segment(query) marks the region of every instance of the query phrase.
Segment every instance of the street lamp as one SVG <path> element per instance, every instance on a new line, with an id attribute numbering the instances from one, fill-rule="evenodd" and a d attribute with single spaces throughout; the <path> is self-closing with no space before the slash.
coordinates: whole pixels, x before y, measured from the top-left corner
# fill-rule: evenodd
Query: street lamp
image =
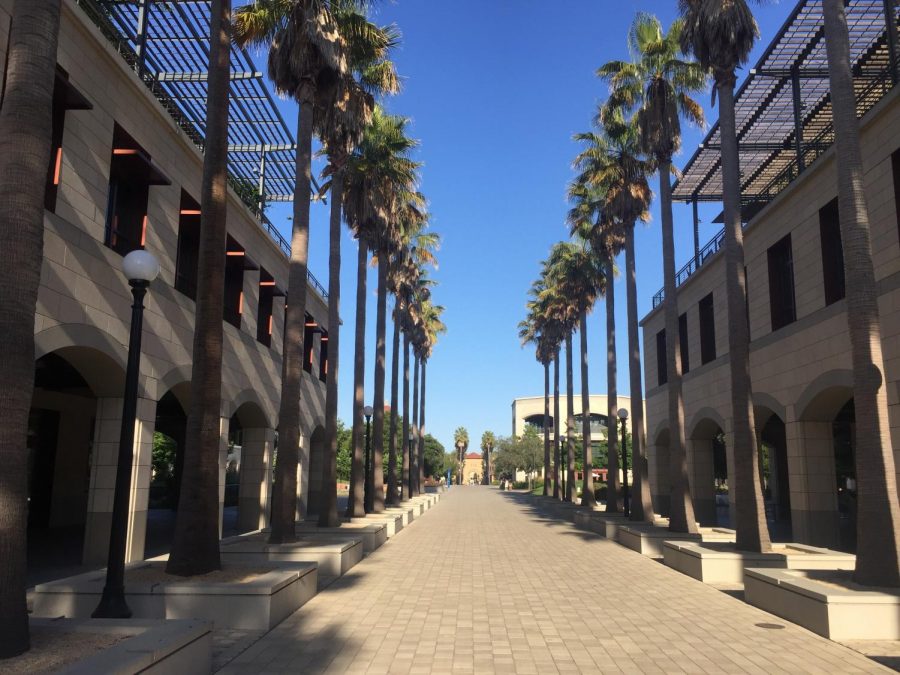
<path id="1" fill-rule="evenodd" d="M 374 511 L 374 496 L 372 493 L 373 485 L 370 458 L 370 421 L 374 411 L 372 406 L 364 406 L 363 413 L 366 419 L 365 454 L 364 485 L 364 510 L 368 513 Z"/>
<path id="2" fill-rule="evenodd" d="M 132 613 L 126 602 L 124 592 L 124 572 L 127 538 L 129 494 L 132 475 L 133 453 L 141 347 L 143 308 L 143 299 L 151 281 L 156 278 L 160 270 L 159 261 L 150 253 L 143 250 L 134 250 L 124 257 L 122 267 L 132 289 L 133 299 L 128 354 L 112 514 L 106 580 L 100 602 L 91 617 L 96 618 L 130 618 Z"/>
<path id="3" fill-rule="evenodd" d="M 623 474 L 623 499 L 624 513 L 625 517 L 629 517 L 630 513 L 629 504 L 629 493 L 627 471 L 628 469 L 626 439 L 628 411 L 621 407 L 617 412 L 617 415 L 621 421 L 622 468 Z"/>
<path id="4" fill-rule="evenodd" d="M 418 471 L 417 470 L 417 457 L 414 445 L 416 437 L 411 426 L 408 433 L 409 465 L 408 488 L 408 496 L 411 498 L 418 495 L 417 484 Z"/>

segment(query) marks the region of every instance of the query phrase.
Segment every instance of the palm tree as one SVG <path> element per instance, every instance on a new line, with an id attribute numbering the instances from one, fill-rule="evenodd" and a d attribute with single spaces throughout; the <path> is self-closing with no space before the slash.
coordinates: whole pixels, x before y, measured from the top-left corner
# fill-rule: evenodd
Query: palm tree
<path id="1" fill-rule="evenodd" d="M 544 483 L 542 493 L 544 497 L 549 495 L 551 457 L 549 436 L 550 430 L 549 409 L 550 411 L 549 396 L 550 379 L 549 370 L 553 355 L 550 349 L 550 337 L 544 333 L 547 329 L 546 323 L 541 315 L 540 301 L 536 299 L 525 304 L 528 311 L 526 318 L 519 323 L 519 336 L 523 346 L 530 343 L 536 345 L 535 356 L 544 368 L 544 414 L 542 423 L 544 440 L 544 462 L 543 469 Z M 528 293 L 536 297 L 540 297 L 541 280 L 537 280 Z"/>
<path id="2" fill-rule="evenodd" d="M 279 413 L 279 449 L 275 472 L 270 541 L 276 543 L 293 540 L 297 493 L 296 482 L 300 436 L 300 402 L 304 347 L 303 342 L 306 306 L 310 208 L 309 189 L 311 182 L 312 139 L 314 127 L 314 112 L 317 100 L 333 100 L 330 91 L 347 72 L 346 46 L 339 32 L 332 11 L 336 3 L 329 0 L 256 0 L 251 4 L 238 8 L 234 20 L 234 39 L 240 45 L 269 46 L 268 73 L 279 93 L 293 98 L 299 104 L 292 234 L 283 352 L 282 383 Z"/>
<path id="3" fill-rule="evenodd" d="M 457 452 L 457 485 L 462 485 L 462 474 L 464 469 L 465 455 L 468 448 L 469 439 L 467 430 L 463 427 L 458 427 L 454 432 L 454 445 Z"/>
<path id="4" fill-rule="evenodd" d="M 0 251 L 17 262 L 1 266 L 0 273 L 0 318 L 4 345 L 0 352 L 0 371 L 3 377 L 0 399 L 0 529 L 0 623 L 0 658 L 12 657 L 29 649 L 30 643 L 26 603 L 27 462 L 24 451 L 34 380 L 34 319 L 42 265 L 45 177 L 51 154 L 52 105 L 60 15 L 60 1 L 38 3 L 16 0 L 13 5 L 8 47 L 6 89 L 0 116 Z"/>
<path id="5" fill-rule="evenodd" d="M 667 373 L 671 500 L 670 513 L 670 530 L 678 532 L 697 532 L 691 495 L 686 462 L 679 314 L 676 295 L 674 238 L 671 189 L 672 158 L 681 146 L 681 116 L 699 127 L 705 124 L 702 108 L 691 96 L 706 89 L 706 71 L 698 63 L 682 58 L 680 43 L 683 22 L 677 19 L 666 33 L 658 19 L 650 14 L 638 13 L 631 27 L 628 43 L 634 62 L 612 61 L 601 67 L 597 73 L 611 85 L 611 94 L 603 112 L 618 107 L 637 113 L 640 149 L 653 159 L 659 173 L 660 189 L 665 297 L 664 303 Z"/>
<path id="6" fill-rule="evenodd" d="M 496 444 L 496 438 L 492 431 L 485 431 L 482 436 L 481 443 L 481 447 L 483 454 L 483 476 L 482 485 L 491 485 L 491 455 Z"/>
<path id="7" fill-rule="evenodd" d="M 758 36 L 758 28 L 746 0 L 678 0 L 684 23 L 680 38 L 683 51 L 694 56 L 705 70 L 711 70 L 719 103 L 724 220 L 724 257 L 729 330 L 729 361 L 734 447 L 734 476 L 736 548 L 749 551 L 769 551 L 771 547 L 765 517 L 759 470 L 759 458 L 752 402 L 749 356 L 750 333 L 746 311 L 746 282 L 744 268 L 740 173 L 734 103 L 736 68 L 745 63 Z"/>
<path id="8" fill-rule="evenodd" d="M 559 414 L 560 416 L 559 395 L 559 382 L 560 378 L 559 369 L 559 343 L 557 342 L 553 351 L 554 377 L 554 406 L 553 410 L 554 426 L 554 499 L 561 499 L 563 494 L 560 488 L 561 454 L 561 449 L 559 437 L 560 431 Z"/>
<path id="9" fill-rule="evenodd" d="M 823 0 L 825 34 L 836 150 L 841 234 L 845 262 L 847 309 L 853 369 L 853 389 L 856 419 L 855 448 L 856 475 L 858 483 L 857 550 L 854 580 L 860 584 L 890 587 L 900 587 L 900 510 L 894 460 L 891 445 L 884 376 L 878 297 L 872 258 L 869 221 L 864 189 L 864 175 L 850 59 L 849 39 L 844 5 L 834 0 Z"/>
<path id="10" fill-rule="evenodd" d="M 426 369 L 427 364 L 439 335 L 446 333 L 447 327 L 440 318 L 444 311 L 444 306 L 435 305 L 429 300 L 424 300 L 421 304 L 421 342 L 420 346 L 421 360 L 421 383 L 419 417 L 419 479 L 420 489 L 424 491 L 425 472 L 424 465 L 425 437 Z"/>
<path id="11" fill-rule="evenodd" d="M 228 107 L 230 79 L 231 0 L 217 0 L 211 4 L 209 70 L 205 149 L 201 190 L 201 212 L 196 319 L 192 353 L 191 398 L 186 430 L 183 469 L 172 547 L 166 569 L 168 573 L 186 576 L 203 574 L 220 568 L 218 495 L 223 343 L 223 317 L 226 246 Z"/>
<path id="12" fill-rule="evenodd" d="M 649 489 L 643 421 L 643 403 L 634 253 L 634 225 L 639 220 L 647 222 L 651 193 L 647 180 L 652 168 L 650 163 L 641 159 L 637 140 L 638 130 L 636 120 L 624 117 L 620 111 L 614 111 L 604 119 L 601 131 L 575 136 L 586 145 L 574 162 L 582 173 L 576 180 L 604 192 L 604 217 L 610 236 L 623 237 L 625 246 L 629 366 L 633 428 L 632 436 L 634 463 L 634 499 L 631 509 L 631 519 L 653 521 L 653 512 Z"/>
<path id="13" fill-rule="evenodd" d="M 366 510 L 372 510 L 377 492 L 372 490 L 374 471 L 370 474 L 370 484 L 364 489 L 370 503 L 364 503 L 362 430 L 365 353 L 366 267 L 368 247 L 388 250 L 388 243 L 396 238 L 394 221 L 396 216 L 398 194 L 404 193 L 416 181 L 415 170 L 418 165 L 407 158 L 408 153 L 417 143 L 407 138 L 404 133 L 407 119 L 385 114 L 380 108 L 376 108 L 358 149 L 350 156 L 347 171 L 348 176 L 346 216 L 360 243 L 357 265 L 356 325 L 354 371 L 354 422 L 351 434 L 352 453 L 350 491 L 347 514 L 352 517 L 363 516 Z M 379 390 L 376 386 L 374 441 L 379 449 L 383 432 L 383 367 L 384 351 L 382 343 L 380 403 L 379 407 Z M 379 289 L 377 318 L 382 330 L 380 335 L 384 340 L 383 269 L 386 256 L 382 254 L 379 258 Z M 376 366 L 376 385 L 379 371 Z"/>

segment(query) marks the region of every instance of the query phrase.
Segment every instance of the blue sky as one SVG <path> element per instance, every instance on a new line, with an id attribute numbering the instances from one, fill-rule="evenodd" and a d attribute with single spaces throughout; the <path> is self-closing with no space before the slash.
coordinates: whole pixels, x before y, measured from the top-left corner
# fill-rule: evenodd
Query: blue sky
<path id="1" fill-rule="evenodd" d="M 428 368 L 427 430 L 449 448 L 455 427 L 466 426 L 474 449 L 486 429 L 505 436 L 511 433 L 511 403 L 515 397 L 543 394 L 543 373 L 531 350 L 519 347 L 516 324 L 523 318 L 526 293 L 551 245 L 567 237 L 565 187 L 573 175 L 569 165 L 577 150 L 571 134 L 588 129 L 594 110 L 607 91 L 593 73 L 602 62 L 627 57 L 625 38 L 637 11 L 653 12 L 667 25 L 675 16 L 676 0 L 566 0 L 557 4 L 527 0 L 463 0 L 441 3 L 418 0 L 379 3 L 375 17 L 379 23 L 397 23 L 404 37 L 393 57 L 404 80 L 404 92 L 385 103 L 390 112 L 411 117 L 410 135 L 421 140 L 422 188 L 430 203 L 432 226 L 443 237 L 434 300 L 444 306 L 448 333 L 440 339 Z M 351 416 L 356 242 L 347 234 L 343 241 L 339 417 L 348 422 Z M 636 238 L 639 316 L 650 311 L 652 296 L 662 285 L 658 205 L 654 202 L 652 223 L 638 227 Z M 590 388 L 593 393 L 606 393 L 604 309 L 601 303 L 588 321 Z M 325 284 L 327 280 L 327 208 L 313 204 L 309 268 Z M 793 8 L 793 0 L 772 0 L 754 8 L 762 35 L 751 61 L 755 61 Z M 616 281 L 619 393 L 628 393 L 624 278 Z M 676 253 L 679 268 L 692 253 L 691 206 L 675 205 Z M 375 275 L 369 276 L 366 402 L 371 403 L 374 360 Z M 710 222 L 721 210 L 718 205 L 701 206 L 701 246 L 720 228 Z M 677 166 L 686 163 L 705 132 L 688 128 Z M 277 205 L 268 214 L 287 234 L 289 206 Z M 709 108 L 710 96 L 700 95 L 710 123 L 718 117 Z M 282 103 L 288 121 L 296 119 L 296 109 L 291 102 Z"/>

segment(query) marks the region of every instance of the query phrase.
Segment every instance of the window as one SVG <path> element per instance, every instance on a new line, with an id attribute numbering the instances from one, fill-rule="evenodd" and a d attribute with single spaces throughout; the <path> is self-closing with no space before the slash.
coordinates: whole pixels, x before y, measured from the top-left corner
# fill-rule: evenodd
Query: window
<path id="1" fill-rule="evenodd" d="M 791 239 L 789 234 L 768 249 L 767 255 L 768 259 L 769 287 L 771 318 L 771 327 L 773 331 L 777 330 L 795 321 L 796 317 Z"/>
<path id="2" fill-rule="evenodd" d="M 200 236 L 200 205 L 182 189 L 180 207 L 175 281 L 175 289 L 192 299 L 196 299 L 198 272 Z"/>
<path id="3" fill-rule="evenodd" d="M 89 110 L 93 107 L 68 81 L 69 77 L 65 70 L 57 65 L 52 104 L 51 152 L 47 175 L 45 193 L 45 209 L 54 212 L 56 207 L 56 200 L 61 177 L 63 153 L 62 145 L 65 121 L 66 110 Z"/>
<path id="4" fill-rule="evenodd" d="M 226 246 L 226 257 L 224 287 L 224 304 L 223 319 L 240 330 L 241 326 L 241 318 L 243 311 L 244 296 L 243 291 L 244 271 L 248 262 L 245 250 L 228 234 Z"/>
<path id="5" fill-rule="evenodd" d="M 900 148 L 892 153 L 892 167 L 894 190 L 895 208 L 898 230 L 898 236 L 900 236 Z"/>
<path id="6" fill-rule="evenodd" d="M 111 158 L 106 226 L 106 245 L 122 255 L 144 246 L 147 232 L 147 207 L 150 187 L 156 185 L 169 185 L 170 181 L 152 164 L 150 156 L 117 123 L 114 129 L 112 154 Z"/>
<path id="7" fill-rule="evenodd" d="M 822 256 L 824 289 L 826 306 L 844 298 L 845 294 L 844 262 L 843 257 L 838 204 L 837 197 L 819 211 L 820 232 Z"/>
<path id="8" fill-rule="evenodd" d="M 667 383 L 666 346 L 665 328 L 657 333 L 656 337 L 657 357 L 657 365 L 658 383 L 660 386 Z"/>
<path id="9" fill-rule="evenodd" d="M 715 328 L 715 320 L 713 298 L 713 294 L 711 293 L 700 300 L 698 308 L 699 310 L 699 320 L 701 355 L 701 363 L 706 364 L 716 359 Z"/>
<path id="10" fill-rule="evenodd" d="M 323 382 L 327 382 L 328 370 L 328 347 L 329 343 L 328 332 L 321 329 L 320 346 L 319 369 L 319 379 Z"/>
<path id="11" fill-rule="evenodd" d="M 690 370 L 689 359 L 688 332 L 687 316 L 686 312 L 679 317 L 679 335 L 681 363 L 681 370 L 682 374 L 686 373 Z"/>
<path id="12" fill-rule="evenodd" d="M 304 359 L 303 364 L 304 370 L 308 373 L 312 373 L 312 368 L 314 349 L 314 338 L 316 333 L 319 332 L 317 323 L 313 317 L 307 313 L 305 316 L 305 322 L 303 342 L 304 354 Z"/>
<path id="13" fill-rule="evenodd" d="M 273 312 L 274 298 L 284 294 L 277 287 L 273 276 L 267 272 L 264 268 L 260 268 L 259 295 L 257 330 L 257 340 L 266 346 L 271 348 L 271 339 L 273 328 Z"/>

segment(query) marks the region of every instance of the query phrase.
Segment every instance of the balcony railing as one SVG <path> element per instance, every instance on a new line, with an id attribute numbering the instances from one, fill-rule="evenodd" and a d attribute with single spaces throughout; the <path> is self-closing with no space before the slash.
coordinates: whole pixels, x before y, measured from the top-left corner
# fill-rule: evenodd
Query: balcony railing
<path id="1" fill-rule="evenodd" d="M 676 275 L 676 288 L 681 285 L 701 267 L 705 264 L 706 261 L 719 251 L 722 246 L 724 239 L 724 227 L 701 249 L 696 256 L 691 258 L 688 263 L 679 270 Z M 665 297 L 663 288 L 658 291 L 653 297 L 653 307 L 654 309 L 662 303 Z"/>

